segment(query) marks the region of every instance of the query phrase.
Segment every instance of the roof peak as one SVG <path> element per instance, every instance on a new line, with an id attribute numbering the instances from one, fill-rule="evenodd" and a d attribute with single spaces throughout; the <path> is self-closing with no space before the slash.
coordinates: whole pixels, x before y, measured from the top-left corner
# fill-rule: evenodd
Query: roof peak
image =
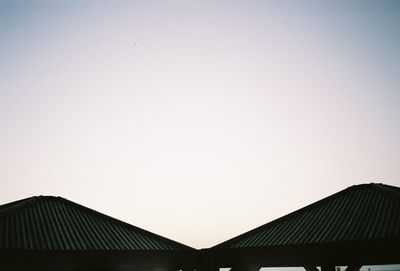
<path id="1" fill-rule="evenodd" d="M 372 183 L 367 183 L 355 185 L 351 186 L 344 190 L 337 192 L 339 193 L 344 192 L 349 189 L 358 189 L 367 188 L 378 189 L 380 192 L 389 193 L 393 195 L 398 196 L 400 195 L 400 187 L 398 187 L 382 183 L 378 183 L 370 182 Z"/>

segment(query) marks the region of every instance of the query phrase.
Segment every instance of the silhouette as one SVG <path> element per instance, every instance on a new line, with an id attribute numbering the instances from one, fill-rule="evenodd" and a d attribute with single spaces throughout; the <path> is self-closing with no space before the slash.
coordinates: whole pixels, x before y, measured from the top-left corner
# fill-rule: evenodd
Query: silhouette
<path id="1" fill-rule="evenodd" d="M 223 267 L 233 267 L 233 270 L 257 270 L 263 267 L 279 267 L 302 266 L 308 271 L 318 271 L 317 266 L 321 267 L 322 271 L 335 271 L 335 266 L 342 265 L 348 266 L 345 271 L 358 271 L 362 265 L 399 264 L 400 260 L 398 249 L 400 245 L 400 188 L 388 185 L 371 183 L 353 186 L 282 217 L 206 250 L 202 251 L 204 267 L 199 270 L 217 270 L 218 266 Z"/>

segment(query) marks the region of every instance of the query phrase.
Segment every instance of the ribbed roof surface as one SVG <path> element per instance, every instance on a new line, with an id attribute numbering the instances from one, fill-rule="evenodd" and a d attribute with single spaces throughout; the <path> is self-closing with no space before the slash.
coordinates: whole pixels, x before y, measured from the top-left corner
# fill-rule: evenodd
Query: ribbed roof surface
<path id="1" fill-rule="evenodd" d="M 80 250 L 84 251 L 115 250 L 187 250 L 192 248 L 128 224 L 95 211 L 60 197 L 40 196 L 25 199 L 0 206 L 0 250 Z"/>
<path id="2" fill-rule="evenodd" d="M 400 240 L 400 188 L 381 184 L 365 184 L 350 187 L 333 195 L 287 215 L 248 232 L 215 246 L 214 248 L 240 248 L 296 245 L 375 240 Z"/>

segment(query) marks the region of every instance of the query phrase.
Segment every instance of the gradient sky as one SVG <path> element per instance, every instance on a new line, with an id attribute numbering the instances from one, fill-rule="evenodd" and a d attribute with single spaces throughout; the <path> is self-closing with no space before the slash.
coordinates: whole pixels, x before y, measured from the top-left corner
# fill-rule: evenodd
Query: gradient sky
<path id="1" fill-rule="evenodd" d="M 400 1 L 104 1 L 0 1 L 0 204 L 35 195 L 52 195 L 61 196 L 135 225 L 197 248 L 209 247 L 355 184 L 377 182 L 400 186 Z"/>

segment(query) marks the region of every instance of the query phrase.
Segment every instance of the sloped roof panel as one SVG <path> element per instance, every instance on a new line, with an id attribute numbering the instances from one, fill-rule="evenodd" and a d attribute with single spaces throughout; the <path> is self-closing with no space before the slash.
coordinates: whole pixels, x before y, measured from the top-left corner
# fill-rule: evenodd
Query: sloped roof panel
<path id="1" fill-rule="evenodd" d="M 0 250 L 71 250 L 75 251 L 126 250 L 192 250 L 192 248 L 110 217 L 60 197 L 41 196 L 29 198 L 0 206 Z"/>
<path id="2" fill-rule="evenodd" d="M 279 246 L 316 244 L 378 240 L 400 240 L 400 188 L 381 184 L 364 184 L 351 187 L 276 220 L 222 243 L 212 248 L 237 248 Z"/>

